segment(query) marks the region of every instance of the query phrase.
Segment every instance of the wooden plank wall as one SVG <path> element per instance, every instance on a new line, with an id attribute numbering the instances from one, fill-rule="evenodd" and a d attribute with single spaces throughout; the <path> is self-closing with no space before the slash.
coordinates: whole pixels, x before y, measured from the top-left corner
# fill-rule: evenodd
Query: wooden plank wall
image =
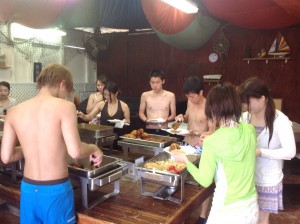
<path id="1" fill-rule="evenodd" d="M 161 68 L 165 71 L 166 77 L 166 81 L 165 88 L 175 93 L 178 100 L 184 100 L 185 98 L 182 92 L 182 86 L 184 79 L 190 75 L 197 75 L 201 76 L 208 74 L 221 73 L 223 81 L 229 81 L 237 85 L 249 77 L 254 76 L 258 76 L 268 83 L 274 98 L 283 98 L 282 111 L 288 115 L 292 121 L 300 122 L 300 101 L 298 98 L 300 94 L 300 25 L 278 30 L 251 30 L 243 29 L 232 26 L 227 26 L 220 28 L 210 40 L 203 46 L 199 49 L 190 51 L 179 50 L 164 43 L 154 34 L 127 35 L 123 34 L 110 36 L 110 41 L 111 45 L 109 51 L 105 57 L 97 62 L 98 70 L 98 74 L 106 74 L 111 79 L 115 81 L 119 84 L 123 96 L 139 97 L 143 91 L 150 89 L 148 78 L 148 73 L 153 69 Z M 270 60 L 266 65 L 265 61 L 251 61 L 248 65 L 247 61 L 242 60 L 246 55 L 247 47 L 250 47 L 252 57 L 255 57 L 260 50 L 264 48 L 268 51 L 278 32 L 282 33 L 291 49 L 291 60 L 286 63 L 284 61 Z M 220 60 L 213 64 L 208 61 L 208 56 L 213 50 L 213 43 L 221 32 L 222 30 L 230 42 L 230 48 L 228 56 Z M 206 83 L 205 89 L 206 95 L 212 85 Z"/>

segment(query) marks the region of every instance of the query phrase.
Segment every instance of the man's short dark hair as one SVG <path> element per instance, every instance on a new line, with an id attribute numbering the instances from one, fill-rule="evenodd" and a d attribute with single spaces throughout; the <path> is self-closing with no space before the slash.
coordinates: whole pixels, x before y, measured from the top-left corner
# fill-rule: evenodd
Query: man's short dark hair
<path id="1" fill-rule="evenodd" d="M 184 94 L 194 93 L 199 94 L 200 91 L 203 90 L 203 83 L 202 79 L 201 79 L 197 76 L 192 76 L 190 77 L 189 77 L 185 80 L 183 88 Z"/>
<path id="2" fill-rule="evenodd" d="M 164 75 L 164 71 L 163 70 L 155 69 L 156 70 L 152 70 L 149 74 L 149 80 L 153 77 L 158 77 L 162 79 L 160 80 L 164 80 L 165 79 Z"/>

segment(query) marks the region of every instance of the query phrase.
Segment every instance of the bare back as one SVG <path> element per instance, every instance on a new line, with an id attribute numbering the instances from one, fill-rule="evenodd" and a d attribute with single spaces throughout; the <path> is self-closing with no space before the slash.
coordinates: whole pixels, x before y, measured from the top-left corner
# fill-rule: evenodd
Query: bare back
<path id="1" fill-rule="evenodd" d="M 67 163 L 67 151 L 66 142 L 73 142 L 72 145 L 79 144 L 80 140 L 77 128 L 77 121 L 75 105 L 65 100 L 50 96 L 37 96 L 29 100 L 24 102 L 15 107 L 9 114 L 9 121 L 17 136 L 22 148 L 25 160 L 24 176 L 34 180 L 53 180 L 63 178 L 68 176 Z"/>
<path id="2" fill-rule="evenodd" d="M 208 131 L 208 123 L 207 119 L 205 115 L 205 100 L 203 100 L 198 104 L 194 104 L 188 101 L 186 116 L 188 120 L 188 124 L 187 128 L 188 130 L 192 130 L 201 134 L 204 132 Z M 184 141 L 190 144 L 194 145 L 199 142 L 199 136 L 190 135 L 185 137 Z"/>

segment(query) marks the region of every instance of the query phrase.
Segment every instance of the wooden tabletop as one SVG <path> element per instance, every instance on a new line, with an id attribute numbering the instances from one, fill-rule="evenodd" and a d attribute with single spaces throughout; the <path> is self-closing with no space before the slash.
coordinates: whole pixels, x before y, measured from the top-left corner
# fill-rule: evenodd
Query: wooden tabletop
<path id="1" fill-rule="evenodd" d="M 90 209 L 83 208 L 81 204 L 80 189 L 75 189 L 76 210 L 78 215 L 78 223 L 83 224 L 92 222 L 96 224 L 99 223 L 117 223 L 132 224 L 143 223 L 147 224 L 160 223 L 182 223 L 191 214 L 193 210 L 199 208 L 203 201 L 213 193 L 214 187 L 204 188 L 200 186 L 194 186 L 189 184 L 185 184 L 185 194 L 183 202 L 180 205 L 171 201 L 155 199 L 150 196 L 145 196 L 141 195 L 141 182 L 133 182 L 132 179 L 124 177 L 121 181 L 119 194 L 110 198 Z M 149 183 L 147 185 L 150 189 L 155 190 L 157 185 Z M 180 190 L 173 195 L 179 197 Z M 96 194 L 98 192 L 92 192 Z"/>
<path id="2" fill-rule="evenodd" d="M 149 196 L 145 196 L 141 195 L 141 182 L 133 182 L 131 178 L 123 177 L 120 182 L 120 192 L 119 194 L 105 200 L 91 209 L 86 209 L 82 206 L 81 195 L 81 189 L 75 186 L 74 192 L 75 196 L 75 207 L 78 218 L 78 224 L 120 223 L 125 224 L 133 224 L 142 223 L 146 224 L 161 223 L 168 223 L 172 224 L 181 223 L 195 210 L 201 205 L 203 201 L 213 193 L 214 185 L 208 188 L 204 188 L 200 186 L 194 186 L 189 184 L 185 184 L 185 196 L 183 202 L 179 204 L 166 200 L 155 199 Z M 20 195 L 19 184 L 12 183 L 9 177 L 0 174 L 0 198 L 17 207 L 19 206 Z M 101 191 L 111 187 L 110 184 L 100 188 Z M 90 196 L 92 197 L 100 193 L 94 190 Z M 154 190 L 157 186 L 154 185 L 149 187 Z M 174 196 L 178 196 L 179 192 L 174 193 Z"/>

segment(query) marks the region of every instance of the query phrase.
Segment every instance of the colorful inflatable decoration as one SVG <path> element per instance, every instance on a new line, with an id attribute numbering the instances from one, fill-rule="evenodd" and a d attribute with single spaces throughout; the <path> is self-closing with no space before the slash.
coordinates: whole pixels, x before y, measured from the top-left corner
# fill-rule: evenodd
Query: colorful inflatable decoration
<path id="1" fill-rule="evenodd" d="M 187 50 L 191 50 L 196 49 L 200 47 L 207 42 L 217 29 L 219 27 L 220 23 L 216 20 L 206 15 L 200 10 L 195 14 L 187 14 L 176 9 L 159 0 L 142 0 L 141 2 L 145 14 L 150 24 L 161 40 L 170 45 L 180 49 Z"/>
<path id="2" fill-rule="evenodd" d="M 279 28 L 286 27 L 300 23 L 299 14 L 299 4 L 297 0 L 289 0 L 289 2 L 293 2 L 293 5 L 298 5 L 298 10 L 293 12 L 298 14 L 298 18 L 291 14 L 289 8 L 285 6 L 289 11 L 287 11 L 279 6 L 281 5 L 285 5 L 285 0 L 250 0 L 203 0 L 203 4 L 206 6 L 210 13 L 216 17 L 221 19 L 234 25 L 245 28 L 254 29 L 275 29 Z"/>
<path id="3" fill-rule="evenodd" d="M 76 0 L 70 2 L 65 7 L 54 23 L 50 25 L 56 27 L 58 27 L 64 29 L 69 29 L 77 27 L 92 27 L 90 28 L 97 27 L 99 24 L 99 1 L 97 0 L 90 0 L 86 1 Z"/>
<path id="4" fill-rule="evenodd" d="M 277 29 L 290 26 L 295 25 L 300 23 L 300 0 L 197 0 L 193 0 L 198 3 L 201 2 L 198 13 L 192 14 L 186 14 L 159 0 L 61 0 L 2 0 L 0 10 L 0 22 L 7 24 L 14 22 L 33 28 L 41 28 L 56 27 L 64 29 L 80 27 L 102 27 L 126 29 L 132 31 L 136 29 L 143 29 L 152 27 L 160 38 L 165 42 L 179 49 L 195 49 L 201 47 L 214 33 L 218 29 L 220 21 L 224 22 L 248 29 Z"/>
<path id="5" fill-rule="evenodd" d="M 68 3 L 73 2 L 70 0 L 54 0 L 40 1 L 42 0 L 37 1 L 11 0 L 1 0 L 0 15 L 0 19 L 5 23 L 10 23 L 14 22 L 19 23 L 28 27 L 35 28 L 42 28 L 49 27 L 58 17 L 63 9 Z"/>
<path id="6" fill-rule="evenodd" d="M 208 41 L 218 28 L 220 24 L 220 23 L 210 17 L 204 15 L 199 13 L 195 19 L 187 28 L 182 31 L 175 34 L 169 35 L 158 31 L 154 28 L 152 29 L 154 29 L 161 40 L 170 45 L 179 49 L 186 50 L 192 50 L 200 48 L 203 45 Z"/>
<path id="7" fill-rule="evenodd" d="M 147 19 L 151 25 L 153 27 L 158 31 L 167 34 L 175 34 L 179 32 L 180 32 L 187 27 L 193 22 L 197 15 L 196 13 L 194 14 L 188 14 L 176 9 L 160 0 L 151 0 L 153 1 L 142 0 L 141 3 L 142 3 L 142 7 L 146 16 Z"/>
<path id="8" fill-rule="evenodd" d="M 277 5 L 284 9 L 287 13 L 292 15 L 296 17 L 300 20 L 300 1 L 298 0 L 273 0 Z"/>

